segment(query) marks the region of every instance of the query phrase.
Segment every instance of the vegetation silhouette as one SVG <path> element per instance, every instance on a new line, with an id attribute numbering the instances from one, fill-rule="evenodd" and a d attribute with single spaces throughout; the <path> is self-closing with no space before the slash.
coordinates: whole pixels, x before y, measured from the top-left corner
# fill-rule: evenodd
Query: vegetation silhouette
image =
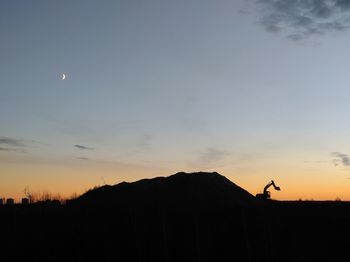
<path id="1" fill-rule="evenodd" d="M 350 230 L 350 203 L 342 201 L 262 201 L 217 173 L 187 173 L 181 172 L 172 176 L 141 180 L 133 183 L 124 182 L 114 186 L 106 185 L 89 191 L 64 205 L 56 205 L 49 201 L 44 204 L 1 206 L 0 211 L 0 222 L 3 226 L 0 241 L 2 251 L 0 255 L 1 261 L 20 261 L 24 260 L 45 261 L 348 261 L 350 257 L 347 240 Z"/>

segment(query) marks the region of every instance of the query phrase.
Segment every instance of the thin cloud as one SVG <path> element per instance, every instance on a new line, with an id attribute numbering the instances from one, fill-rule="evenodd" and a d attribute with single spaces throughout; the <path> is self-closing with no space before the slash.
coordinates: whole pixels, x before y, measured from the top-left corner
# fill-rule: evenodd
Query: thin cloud
<path id="1" fill-rule="evenodd" d="M 24 140 L 13 138 L 2 136 L 0 136 L 0 151 L 5 152 L 9 152 L 26 153 L 26 149 L 28 148 L 27 142 L 29 143 L 36 142 L 34 141 L 28 141 L 24 142 Z"/>
<path id="2" fill-rule="evenodd" d="M 210 163 L 217 162 L 223 159 L 229 155 L 230 155 L 230 153 L 226 151 L 214 148 L 208 148 L 203 152 L 201 153 L 199 158 L 201 162 L 206 163 Z"/>
<path id="3" fill-rule="evenodd" d="M 337 152 L 333 152 L 332 155 L 333 157 L 334 155 L 335 159 L 333 159 L 333 162 L 335 166 L 341 165 L 346 167 L 350 167 L 350 159 L 349 155 L 343 153 Z"/>
<path id="4" fill-rule="evenodd" d="M 281 34 L 292 40 L 301 40 L 309 37 L 313 35 L 322 35 L 327 33 L 344 31 L 350 28 L 350 0 L 257 0 L 256 2 L 261 8 L 261 16 L 259 20 L 260 25 L 264 27 L 269 32 Z"/>
<path id="5" fill-rule="evenodd" d="M 74 147 L 80 150 L 94 150 L 94 148 L 81 145 L 76 144 L 75 146 L 74 144 Z"/>
<path id="6" fill-rule="evenodd" d="M 0 147 L 0 151 L 11 152 L 18 152 L 23 153 L 26 151 L 22 149 L 10 148 L 4 147 Z"/>
<path id="7" fill-rule="evenodd" d="M 77 157 L 77 159 L 88 161 L 86 160 L 90 160 L 90 158 L 84 157 Z"/>
<path id="8" fill-rule="evenodd" d="M 227 151 L 216 148 L 210 147 L 208 148 L 207 148 L 198 155 L 197 160 L 191 163 L 189 163 L 190 166 L 197 167 L 207 168 L 217 166 L 221 164 L 220 162 L 224 160 L 229 156 L 231 155 L 231 153 Z"/>
<path id="9" fill-rule="evenodd" d="M 3 145 L 13 147 L 26 147 L 26 146 L 22 140 L 18 139 L 12 138 L 1 136 L 0 139 L 0 145 Z"/>
<path id="10" fill-rule="evenodd" d="M 152 138 L 151 136 L 147 134 L 142 134 L 144 135 L 141 135 L 137 142 L 138 142 L 138 147 L 142 149 L 147 149 L 151 147 Z"/>

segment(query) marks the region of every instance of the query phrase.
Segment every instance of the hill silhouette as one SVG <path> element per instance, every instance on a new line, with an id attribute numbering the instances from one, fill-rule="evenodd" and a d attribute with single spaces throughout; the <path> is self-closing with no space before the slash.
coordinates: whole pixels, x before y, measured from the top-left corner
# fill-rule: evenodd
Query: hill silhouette
<path id="1" fill-rule="evenodd" d="M 180 172 L 168 177 L 158 177 L 151 179 L 144 179 L 131 183 L 123 182 L 114 186 L 107 185 L 91 190 L 79 197 L 77 202 L 81 204 L 89 204 L 108 205 L 112 204 L 123 205 L 138 205 L 145 206 L 155 204 L 185 206 L 193 205 L 197 207 L 206 206 L 216 206 L 227 207 L 239 205 L 242 206 L 251 205 L 256 202 L 255 198 L 248 192 L 235 184 L 223 176 L 216 172 L 202 172 L 190 173 Z"/>

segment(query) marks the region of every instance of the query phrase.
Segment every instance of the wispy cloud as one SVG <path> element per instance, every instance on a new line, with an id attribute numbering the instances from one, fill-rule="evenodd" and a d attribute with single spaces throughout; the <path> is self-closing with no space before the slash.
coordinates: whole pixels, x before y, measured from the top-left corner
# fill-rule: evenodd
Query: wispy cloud
<path id="1" fill-rule="evenodd" d="M 350 167 L 350 159 L 349 155 L 342 153 L 338 152 L 334 152 L 330 154 L 334 157 L 336 157 L 333 160 L 334 165 L 338 166 L 339 165 L 345 166 L 346 167 Z"/>
<path id="2" fill-rule="evenodd" d="M 23 153 L 26 151 L 23 149 L 10 148 L 4 147 L 0 147 L 0 151 L 11 152 L 18 152 Z"/>
<path id="3" fill-rule="evenodd" d="M 0 137 L 0 145 L 3 145 L 13 147 L 26 147 L 25 142 L 24 144 L 23 140 L 12 138 L 1 136 Z"/>
<path id="4" fill-rule="evenodd" d="M 147 149 L 151 147 L 152 137 L 150 135 L 146 134 L 142 134 L 137 140 L 137 146 L 142 149 Z"/>
<path id="5" fill-rule="evenodd" d="M 11 152 L 22 153 L 26 153 L 26 150 L 24 150 L 28 147 L 27 143 L 32 143 L 37 141 L 25 141 L 21 139 L 12 138 L 3 136 L 0 136 L 0 151 L 5 152 Z"/>
<path id="6" fill-rule="evenodd" d="M 219 163 L 224 160 L 229 156 L 231 155 L 231 152 L 212 147 L 208 147 L 200 153 L 194 161 L 189 163 L 190 166 L 198 168 L 198 167 L 203 168 L 211 168 L 219 166 L 223 163 Z"/>
<path id="7" fill-rule="evenodd" d="M 74 147 L 80 150 L 94 150 L 95 148 L 85 146 L 77 144 L 75 145 L 74 146 Z"/>
<path id="8" fill-rule="evenodd" d="M 313 35 L 320 35 L 332 32 L 344 31 L 350 28 L 350 0 L 255 0 L 261 8 L 261 14 L 259 22 L 267 31 L 283 35 L 293 40 L 299 40 L 307 38 Z"/>
<path id="9" fill-rule="evenodd" d="M 208 148 L 200 154 L 199 159 L 202 163 L 210 163 L 217 162 L 221 160 L 222 160 L 229 155 L 230 155 L 230 153 L 226 151 L 215 148 Z"/>
<path id="10" fill-rule="evenodd" d="M 90 158 L 84 157 L 75 157 L 78 159 L 88 161 L 86 160 L 90 160 Z"/>

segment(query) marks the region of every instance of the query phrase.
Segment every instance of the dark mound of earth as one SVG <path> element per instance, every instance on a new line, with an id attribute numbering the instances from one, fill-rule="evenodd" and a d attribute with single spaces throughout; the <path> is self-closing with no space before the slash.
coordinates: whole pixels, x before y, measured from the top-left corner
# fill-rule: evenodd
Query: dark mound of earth
<path id="1" fill-rule="evenodd" d="M 256 200 L 252 195 L 223 176 L 215 172 L 210 173 L 206 172 L 188 173 L 181 172 L 167 177 L 159 177 L 151 179 L 145 179 L 131 183 L 123 182 L 114 186 L 107 185 L 88 191 L 77 199 L 75 203 L 86 204 L 108 205 L 112 204 L 117 205 L 140 205 L 144 206 L 157 204 L 158 205 L 170 205 L 193 206 L 199 207 L 204 206 L 208 207 L 213 206 L 229 207 L 238 205 L 243 206 L 255 204 Z"/>

